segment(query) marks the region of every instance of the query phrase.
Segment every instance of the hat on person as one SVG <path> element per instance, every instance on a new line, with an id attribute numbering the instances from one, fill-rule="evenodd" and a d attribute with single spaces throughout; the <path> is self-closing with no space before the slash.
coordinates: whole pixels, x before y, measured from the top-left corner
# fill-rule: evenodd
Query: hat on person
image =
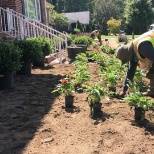
<path id="1" fill-rule="evenodd" d="M 129 43 L 125 45 L 121 45 L 115 50 L 115 54 L 116 58 L 120 59 L 122 63 L 122 65 L 130 61 L 132 57 L 133 51 L 132 43 Z"/>

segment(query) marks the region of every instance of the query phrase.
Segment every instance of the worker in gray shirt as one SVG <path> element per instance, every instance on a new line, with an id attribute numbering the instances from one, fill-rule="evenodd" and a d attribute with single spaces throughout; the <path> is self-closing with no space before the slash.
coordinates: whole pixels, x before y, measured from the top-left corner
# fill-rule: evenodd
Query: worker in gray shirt
<path id="1" fill-rule="evenodd" d="M 94 30 L 90 35 L 91 38 L 93 39 L 98 38 L 98 40 L 100 44 L 100 47 L 102 45 L 101 36 L 101 34 L 99 30 Z"/>
<path id="2" fill-rule="evenodd" d="M 146 72 L 148 80 L 149 78 L 150 80 L 150 89 L 148 89 L 148 91 L 143 93 L 143 95 L 154 97 L 154 57 L 154 30 L 151 30 L 141 35 L 136 39 L 132 42 L 129 42 L 129 43 L 125 45 L 121 45 L 116 49 L 115 53 L 116 57 L 122 61 L 122 64 L 129 62 L 129 66 L 128 69 L 124 83 L 123 88 L 120 94 L 121 97 L 125 96 L 128 89 L 128 83 L 130 79 L 132 82 L 136 71 L 137 65 L 138 67 L 138 62 L 140 62 L 140 68 Z"/>

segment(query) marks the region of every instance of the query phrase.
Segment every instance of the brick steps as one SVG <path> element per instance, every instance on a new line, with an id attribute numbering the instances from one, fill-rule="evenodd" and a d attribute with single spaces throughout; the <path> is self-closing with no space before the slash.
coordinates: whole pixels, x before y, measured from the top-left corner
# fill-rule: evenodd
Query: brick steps
<path id="1" fill-rule="evenodd" d="M 49 64 L 60 63 L 60 61 L 59 52 L 55 52 L 57 53 L 54 53 L 50 55 L 45 57 L 45 62 Z M 66 60 L 66 52 L 64 51 L 62 51 L 62 62 L 63 64 Z"/>

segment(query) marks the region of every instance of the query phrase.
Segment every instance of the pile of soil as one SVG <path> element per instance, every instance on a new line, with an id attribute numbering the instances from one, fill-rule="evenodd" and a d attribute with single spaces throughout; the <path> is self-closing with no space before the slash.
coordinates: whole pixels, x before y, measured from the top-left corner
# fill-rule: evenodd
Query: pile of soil
<path id="1" fill-rule="evenodd" d="M 75 93 L 74 108 L 65 108 L 64 103 L 64 97 L 51 92 L 60 79 L 65 76 L 66 73 L 72 71 L 75 67 L 71 64 L 55 64 L 51 66 L 47 65 L 43 68 L 33 68 L 31 76 L 23 76 L 19 75 L 15 77 L 13 89 L 0 91 L 0 154 L 153 154 L 154 152 L 153 145 L 154 147 L 154 120 L 150 121 L 146 119 L 144 125 L 138 125 L 134 120 L 134 109 L 130 110 L 130 107 L 118 98 L 102 99 L 102 113 L 93 119 L 89 117 L 90 109 L 86 99 L 87 97 L 87 92 L 79 93 Z M 99 79 L 98 73 L 99 69 L 97 63 L 89 63 L 89 70 L 92 75 L 91 83 L 96 83 Z M 119 83 L 117 89 L 117 94 L 121 89 L 122 83 Z M 146 111 L 146 118 L 148 119 L 147 113 Z"/>

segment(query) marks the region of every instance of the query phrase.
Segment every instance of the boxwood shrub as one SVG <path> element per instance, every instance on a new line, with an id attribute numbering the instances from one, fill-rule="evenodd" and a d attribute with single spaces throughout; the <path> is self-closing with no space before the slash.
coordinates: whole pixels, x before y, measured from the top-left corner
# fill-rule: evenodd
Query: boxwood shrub
<path id="1" fill-rule="evenodd" d="M 0 75 L 4 75 L 13 71 L 16 71 L 20 69 L 21 67 L 20 59 L 21 57 L 21 53 L 22 53 L 21 49 L 16 46 L 12 43 L 8 43 L 3 41 L 4 40 L 0 40 Z"/>

